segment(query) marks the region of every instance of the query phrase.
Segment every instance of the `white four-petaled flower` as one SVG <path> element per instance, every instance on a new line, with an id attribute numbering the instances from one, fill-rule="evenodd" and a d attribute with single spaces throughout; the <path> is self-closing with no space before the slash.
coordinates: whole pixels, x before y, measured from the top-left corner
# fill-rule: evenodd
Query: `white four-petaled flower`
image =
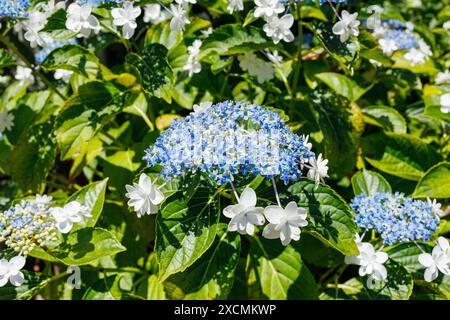
<path id="1" fill-rule="evenodd" d="M 340 42 L 345 42 L 349 39 L 350 35 L 359 36 L 359 29 L 360 21 L 357 20 L 358 13 L 350 14 L 347 10 L 343 10 L 341 15 L 341 19 L 333 26 L 332 30 L 335 35 L 340 35 Z"/>
<path id="2" fill-rule="evenodd" d="M 34 83 L 33 70 L 30 68 L 26 67 L 18 66 L 16 70 L 15 77 L 15 79 L 20 81 L 22 83 L 26 82 L 26 81 L 32 84 Z"/>
<path id="3" fill-rule="evenodd" d="M 170 6 L 170 12 L 173 16 L 170 23 L 170 27 L 172 31 L 184 30 L 185 26 L 185 25 L 190 23 L 189 19 L 186 16 L 186 9 L 181 3 L 177 6 L 176 6 L 172 4 Z"/>
<path id="4" fill-rule="evenodd" d="M 247 187 L 242 193 L 239 199 L 238 204 L 234 205 L 230 205 L 223 209 L 223 213 L 226 217 L 231 218 L 228 227 L 228 231 L 236 231 L 242 234 L 247 234 L 251 235 L 254 233 L 254 229 L 255 225 L 259 226 L 263 225 L 265 221 L 263 213 L 264 209 L 261 207 L 256 207 L 257 199 L 255 191 L 251 188 Z"/>
<path id="5" fill-rule="evenodd" d="M 129 198 L 128 205 L 133 207 L 138 217 L 141 217 L 146 214 L 156 214 L 158 211 L 158 205 L 165 199 L 164 194 L 160 190 L 156 184 L 152 182 L 151 178 L 144 173 L 142 173 L 139 178 L 139 182 L 132 185 L 126 185 L 126 189 L 128 192 L 125 196 Z"/>
<path id="6" fill-rule="evenodd" d="M 388 259 L 388 254 L 384 252 L 380 251 L 376 252 L 372 244 L 365 242 L 359 242 L 358 240 L 357 244 L 359 251 L 359 255 L 350 255 L 345 257 L 345 263 L 359 265 L 359 275 L 362 276 L 368 275 L 375 280 L 380 281 L 384 281 L 387 277 L 387 268 L 383 265 Z"/>
<path id="7" fill-rule="evenodd" d="M 20 270 L 25 266 L 26 260 L 23 256 L 17 256 L 10 259 L 9 261 L 5 259 L 0 259 L 0 287 L 2 287 L 8 283 L 8 281 L 15 286 L 20 286 L 24 281 L 24 275 Z"/>
<path id="8" fill-rule="evenodd" d="M 52 216 L 53 216 L 56 222 L 56 226 L 59 231 L 64 234 L 70 232 L 72 229 L 74 224 L 78 223 L 79 224 L 83 223 L 85 218 L 87 219 L 91 218 L 90 213 L 77 201 L 71 201 L 63 207 L 56 207 L 51 209 Z"/>
<path id="9" fill-rule="evenodd" d="M 88 3 L 81 6 L 76 3 L 71 3 L 67 9 L 67 13 L 66 28 L 74 32 L 77 32 L 79 37 L 89 37 L 92 31 L 96 32 L 100 30 L 100 26 L 99 22 L 96 17 L 92 13 L 92 6 Z"/>
<path id="10" fill-rule="evenodd" d="M 200 72 L 201 70 L 201 64 L 198 58 L 200 52 L 200 48 L 202 44 L 202 40 L 196 39 L 193 43 L 192 45 L 187 48 L 189 54 L 188 57 L 187 61 L 183 69 L 189 72 L 189 77 L 192 77 L 192 75 Z"/>
<path id="11" fill-rule="evenodd" d="M 399 49 L 395 40 L 387 39 L 380 39 L 379 42 L 381 48 L 383 52 L 384 53 L 389 56 L 391 56 L 395 51 Z"/>
<path id="12" fill-rule="evenodd" d="M 255 0 L 256 8 L 254 12 L 254 16 L 257 17 L 264 17 L 268 18 L 283 12 L 284 10 L 284 6 L 277 0 Z"/>
<path id="13" fill-rule="evenodd" d="M 158 4 L 149 4 L 145 6 L 144 7 L 144 16 L 143 20 L 146 24 L 150 22 L 154 24 L 158 24 L 165 20 L 169 17 L 169 15 L 166 11 L 162 10 L 161 11 L 161 6 Z"/>
<path id="14" fill-rule="evenodd" d="M 308 174 L 307 172 L 307 177 L 315 182 L 317 186 L 324 178 L 328 177 L 328 159 L 322 159 L 322 154 L 319 154 L 319 155 L 316 160 L 314 157 L 309 160 L 309 165 L 305 165 L 309 168 Z"/>
<path id="15" fill-rule="evenodd" d="M 210 101 L 204 101 L 206 102 L 202 102 L 199 104 L 195 104 L 193 105 L 193 109 L 194 113 L 199 114 L 206 111 L 208 109 L 212 106 L 212 102 Z"/>
<path id="16" fill-rule="evenodd" d="M 287 205 L 285 209 L 279 206 L 269 206 L 264 209 L 264 214 L 269 223 L 263 230 L 263 237 L 270 239 L 280 239 L 283 245 L 287 246 L 292 240 L 297 241 L 300 239 L 301 230 L 300 227 L 305 227 L 308 223 L 306 219 L 307 215 L 307 210 L 303 208 L 298 208 L 296 203 L 292 201 Z"/>
<path id="17" fill-rule="evenodd" d="M 439 271 L 445 275 L 450 275 L 450 270 L 449 266 L 450 260 L 450 246 L 448 241 L 444 237 L 439 237 L 437 245 L 433 249 L 431 254 L 427 253 L 423 253 L 419 255 L 419 261 L 426 269 L 424 273 L 424 277 L 425 281 L 430 282 L 436 279 L 439 275 Z"/>
<path id="18" fill-rule="evenodd" d="M 263 30 L 264 30 L 267 36 L 271 37 L 274 43 L 277 44 L 282 40 L 286 42 L 291 42 L 294 40 L 294 36 L 290 29 L 294 22 L 294 17 L 290 14 L 286 14 L 280 18 L 276 15 L 268 18 L 267 23 L 263 26 Z"/>
<path id="19" fill-rule="evenodd" d="M 141 7 L 134 7 L 132 2 L 128 1 L 125 1 L 122 8 L 116 8 L 112 9 L 111 14 L 113 18 L 113 24 L 117 26 L 123 26 L 122 31 L 124 39 L 130 39 L 133 35 L 137 26 L 136 20 L 141 13 Z"/>

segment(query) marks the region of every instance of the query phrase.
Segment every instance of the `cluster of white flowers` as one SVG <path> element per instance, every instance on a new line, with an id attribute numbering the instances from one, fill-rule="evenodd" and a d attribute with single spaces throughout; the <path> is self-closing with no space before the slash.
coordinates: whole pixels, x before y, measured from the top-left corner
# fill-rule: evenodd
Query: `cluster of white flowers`
<path id="1" fill-rule="evenodd" d="M 201 64 L 198 58 L 200 52 L 200 48 L 202 44 L 201 40 L 198 39 L 194 41 L 192 45 L 187 48 L 188 52 L 188 58 L 186 63 L 183 69 L 189 72 L 189 77 L 192 77 L 192 75 L 200 72 L 201 70 Z"/>
<path id="2" fill-rule="evenodd" d="M 254 53 L 247 53 L 238 57 L 238 58 L 241 69 L 248 72 L 250 76 L 251 75 L 256 77 L 259 83 L 264 83 L 265 81 L 273 79 L 274 75 L 274 68 L 272 64 L 263 60 L 258 58 Z"/>
<path id="3" fill-rule="evenodd" d="M 142 217 L 144 215 L 156 214 L 158 211 L 158 205 L 162 203 L 165 198 L 164 194 L 161 191 L 161 186 L 156 185 L 156 181 L 152 181 L 151 178 L 144 173 L 142 173 L 139 178 L 139 182 L 132 185 L 126 185 L 127 192 L 125 196 L 129 198 L 128 205 L 133 207 L 138 217 Z"/>
<path id="4" fill-rule="evenodd" d="M 350 255 L 345 257 L 345 264 L 352 264 L 360 266 L 359 271 L 359 276 L 368 276 L 367 285 L 369 288 L 373 285 L 373 281 L 385 281 L 388 276 L 387 270 L 384 264 L 389 258 L 388 254 L 382 251 L 383 247 L 382 247 L 376 251 L 373 246 L 373 245 L 368 242 L 362 242 L 362 238 L 357 235 L 356 240 L 359 253 L 358 255 Z M 425 281 L 430 282 L 434 281 L 439 276 L 439 272 L 445 275 L 450 275 L 450 245 L 447 239 L 443 237 L 439 237 L 431 254 L 424 252 L 422 248 L 418 246 L 422 252 L 418 258 L 419 263 L 425 268 L 424 277 Z"/>
<path id="5" fill-rule="evenodd" d="M 292 240 L 296 241 L 300 240 L 301 228 L 308 224 L 306 219 L 307 215 L 307 210 L 303 208 L 299 208 L 296 203 L 292 201 L 284 208 L 279 205 L 276 206 L 272 205 L 265 208 L 260 207 L 256 207 L 257 199 L 255 191 L 252 188 L 246 187 L 240 196 L 236 205 L 230 205 L 223 209 L 223 213 L 226 217 L 231 219 L 228 226 L 228 231 L 236 231 L 244 235 L 254 235 L 255 226 L 263 226 L 267 219 L 269 223 L 264 227 L 262 235 L 268 239 L 280 239 L 283 245 L 287 246 Z"/>
<path id="6" fill-rule="evenodd" d="M 290 14 L 284 14 L 281 16 L 277 16 L 285 11 L 284 5 L 277 0 L 254 0 L 256 7 L 253 15 L 257 18 L 261 17 L 265 19 L 266 23 L 263 27 L 263 29 L 267 36 L 271 37 L 274 43 L 277 44 L 282 40 L 286 42 L 291 42 L 294 40 L 294 36 L 290 29 L 293 25 L 294 21 L 294 17 Z"/>

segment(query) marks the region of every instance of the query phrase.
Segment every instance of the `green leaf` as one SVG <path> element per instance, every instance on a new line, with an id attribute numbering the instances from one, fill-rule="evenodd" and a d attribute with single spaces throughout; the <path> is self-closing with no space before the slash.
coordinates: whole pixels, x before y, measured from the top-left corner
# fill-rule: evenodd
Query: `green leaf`
<path id="1" fill-rule="evenodd" d="M 317 123 L 321 130 L 324 137 L 323 141 L 324 147 L 324 157 L 329 160 L 330 171 L 335 172 L 340 175 L 345 175 L 353 171 L 356 163 L 359 135 L 356 129 L 358 121 L 362 121 L 362 116 L 359 109 L 356 105 L 351 104 L 345 99 L 335 95 L 330 92 L 316 91 L 311 95 L 311 100 L 312 108 L 316 111 Z"/>
<path id="2" fill-rule="evenodd" d="M 41 275 L 31 272 L 26 271 L 22 271 L 25 279 L 24 283 L 20 286 L 16 287 L 9 283 L 6 285 L 0 288 L 0 300 L 30 300 L 36 295 L 45 287 L 46 287 L 50 280 L 50 277 Z"/>
<path id="3" fill-rule="evenodd" d="M 450 198 L 450 162 L 442 162 L 430 168 L 419 181 L 417 185 L 413 194 L 413 197 L 420 198 L 430 197 L 431 198 Z"/>
<path id="4" fill-rule="evenodd" d="M 147 300 L 166 300 L 166 293 L 165 293 L 163 284 L 159 282 L 158 276 L 154 275 L 150 275 L 145 279 L 139 287 L 137 291 L 137 292 L 140 296 L 145 298 Z"/>
<path id="5" fill-rule="evenodd" d="M 66 101 L 66 109 L 61 112 L 55 123 L 55 131 L 58 144 L 61 151 L 61 159 L 66 160 L 77 157 L 83 153 L 96 133 L 116 114 L 122 110 L 124 103 L 129 92 L 116 92 L 117 89 L 107 84 L 95 81 L 82 85 L 79 89 L 79 94 Z M 78 105 L 72 105 L 79 103 Z"/>
<path id="6" fill-rule="evenodd" d="M 288 193 L 293 196 L 298 205 L 308 209 L 308 219 L 309 223 L 305 230 L 319 239 L 330 245 L 345 255 L 354 254 L 359 253 L 354 239 L 357 229 L 350 207 L 347 204 L 337 193 L 327 186 L 321 184 L 316 188 L 314 182 L 306 179 L 303 179 L 288 188 Z"/>
<path id="7" fill-rule="evenodd" d="M 15 59 L 14 58 L 6 49 L 0 48 L 0 69 L 10 67 L 15 65 L 16 63 Z"/>
<path id="8" fill-rule="evenodd" d="M 216 239 L 209 249 L 196 262 L 183 272 L 171 276 L 163 283 L 171 299 L 198 299 L 203 300 L 208 299 L 225 299 L 231 290 L 234 280 L 234 272 L 238 263 L 240 248 L 240 236 L 236 233 L 227 232 L 227 224 L 221 224 L 218 229 L 217 235 Z"/>
<path id="9" fill-rule="evenodd" d="M 43 29 L 40 30 L 40 32 L 45 32 L 49 34 L 53 40 L 60 41 L 67 40 L 74 37 L 78 33 L 68 30 L 66 27 L 66 9 L 59 9 L 50 16 L 47 20 L 47 22 Z"/>
<path id="10" fill-rule="evenodd" d="M 407 129 L 407 125 L 406 121 L 402 115 L 396 110 L 392 108 L 385 106 L 371 106 L 363 109 L 364 116 L 365 122 L 381 127 L 386 131 L 398 133 L 406 133 Z"/>
<path id="11" fill-rule="evenodd" d="M 51 52 L 47 57 L 42 63 L 41 66 L 45 69 L 52 71 L 59 69 L 64 69 L 69 70 L 80 73 L 87 77 L 98 72 L 99 68 L 99 62 L 97 57 L 92 53 L 88 50 L 80 46 L 76 45 L 69 44 L 61 47 Z"/>
<path id="12" fill-rule="evenodd" d="M 380 300 L 408 300 L 412 293 L 413 287 L 413 279 L 410 273 L 403 267 L 397 263 L 392 260 L 388 260 L 385 265 L 387 270 L 388 276 L 386 280 L 382 282 L 378 281 L 374 282 L 373 288 L 367 290 L 371 299 Z"/>
<path id="13" fill-rule="evenodd" d="M 110 276 L 103 279 L 99 279 L 94 285 L 88 288 L 83 296 L 83 300 L 120 300 L 122 296 L 122 293 L 119 286 L 120 280 L 120 275 L 116 275 L 114 276 Z"/>
<path id="14" fill-rule="evenodd" d="M 284 247 L 279 241 L 263 239 L 264 238 L 254 238 L 251 244 L 248 260 L 249 259 L 248 265 L 252 266 L 256 270 L 257 278 L 260 290 L 258 299 L 280 300 L 291 299 L 318 299 L 318 293 L 317 286 L 313 276 L 301 259 L 300 253 L 291 246 Z"/>
<path id="15" fill-rule="evenodd" d="M 177 193 L 168 199 L 158 215 L 156 220 L 157 224 L 157 235 L 155 247 L 160 268 L 160 277 L 162 281 L 172 274 L 186 270 L 190 266 L 203 255 L 206 250 L 211 246 L 216 236 L 220 211 L 219 201 L 216 197 L 218 196 L 218 191 L 211 195 L 211 188 L 199 187 L 191 198 L 186 199 L 181 192 Z"/>
<path id="16" fill-rule="evenodd" d="M 441 158 L 433 148 L 418 138 L 411 135 L 387 133 L 377 137 L 378 147 L 373 144 L 368 145 L 366 152 L 368 155 L 373 154 L 378 158 L 366 157 L 367 161 L 376 168 L 384 172 L 407 180 L 418 181 L 424 175 L 425 171 L 440 160 Z"/>
<path id="17" fill-rule="evenodd" d="M 396 245 L 385 248 L 385 252 L 389 255 L 389 258 L 393 260 L 405 268 L 408 272 L 420 274 L 420 277 L 423 278 L 423 274 L 425 270 L 423 266 L 419 262 L 418 257 L 422 252 L 415 243 L 404 243 Z M 422 249 L 431 253 L 432 247 L 421 243 L 420 245 Z"/>
<path id="18" fill-rule="evenodd" d="M 162 45 L 168 49 L 172 49 L 177 47 L 181 43 L 183 39 L 183 32 L 180 30 L 176 31 L 172 31 L 169 19 L 159 24 L 153 25 L 149 28 L 146 34 L 145 41 L 145 47 L 154 44 L 158 44 Z"/>
<path id="19" fill-rule="evenodd" d="M 131 53 L 126 56 L 126 62 L 130 67 L 134 68 L 134 72 L 140 74 L 143 87 L 147 94 L 157 96 L 155 97 L 163 98 L 170 103 L 171 99 L 171 94 L 170 92 L 174 83 L 174 75 L 167 58 L 168 50 L 163 45 L 155 43 L 146 46 L 139 55 Z"/>
<path id="20" fill-rule="evenodd" d="M 333 90 L 334 90 L 336 94 L 340 95 L 352 101 L 356 101 L 360 99 L 362 95 L 364 95 L 370 87 L 366 89 L 360 87 L 356 82 L 349 78 L 341 74 L 329 72 L 319 73 L 314 76 L 322 81 Z"/>
<path id="21" fill-rule="evenodd" d="M 378 192 L 385 192 L 389 193 L 392 192 L 391 187 L 384 177 L 377 173 L 369 170 L 364 169 L 358 172 L 353 176 L 351 180 L 353 189 L 355 195 L 362 194 L 369 195 L 373 195 Z"/>
<path id="22" fill-rule="evenodd" d="M 69 233 L 57 247 L 47 250 L 47 252 L 65 264 L 70 266 L 85 265 L 90 263 L 103 257 L 110 256 L 123 251 L 127 249 L 108 231 L 100 228 L 94 228 L 88 227 Z"/>
<path id="23" fill-rule="evenodd" d="M 11 175 L 18 184 L 19 188 L 26 192 L 30 191 L 34 193 L 39 193 L 43 192 L 45 188 L 46 180 L 48 174 L 52 168 L 56 157 L 56 140 L 53 131 L 53 124 L 48 122 L 32 126 L 24 135 L 23 133 L 12 151 L 9 159 Z"/>
<path id="24" fill-rule="evenodd" d="M 272 47 L 272 42 L 267 40 L 263 31 L 259 28 L 253 27 L 251 26 L 243 27 L 237 24 L 228 24 L 215 29 L 212 34 L 205 39 L 201 47 L 199 58 L 202 59 L 209 56 L 220 55 L 218 56 L 240 54 L 257 51 L 265 48 Z"/>
<path id="25" fill-rule="evenodd" d="M 66 204 L 72 201 L 77 201 L 86 206 L 92 216 L 92 219 L 88 220 L 86 224 L 87 227 L 94 227 L 96 223 L 99 218 L 102 211 L 105 198 L 105 194 L 108 180 L 108 178 L 101 181 L 92 183 L 82 188 L 75 193 L 66 200 Z"/>

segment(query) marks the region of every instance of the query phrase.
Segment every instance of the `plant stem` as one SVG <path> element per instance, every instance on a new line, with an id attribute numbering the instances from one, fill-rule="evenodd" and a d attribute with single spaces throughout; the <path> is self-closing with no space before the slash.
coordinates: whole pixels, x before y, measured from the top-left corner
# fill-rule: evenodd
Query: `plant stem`
<path id="1" fill-rule="evenodd" d="M 276 183 L 273 177 L 271 179 L 275 195 L 277 203 L 279 207 L 282 207 L 281 204 L 279 196 L 277 189 Z"/>
<path id="2" fill-rule="evenodd" d="M 64 100 L 67 98 L 58 90 L 54 84 L 50 81 L 40 72 L 39 68 L 35 68 L 31 62 L 17 49 L 15 45 L 10 42 L 3 34 L 0 34 L 0 42 L 4 43 L 6 47 L 12 51 L 16 55 L 31 69 L 34 70 L 35 74 L 45 83 L 47 87 L 53 91 L 58 95 Z"/>

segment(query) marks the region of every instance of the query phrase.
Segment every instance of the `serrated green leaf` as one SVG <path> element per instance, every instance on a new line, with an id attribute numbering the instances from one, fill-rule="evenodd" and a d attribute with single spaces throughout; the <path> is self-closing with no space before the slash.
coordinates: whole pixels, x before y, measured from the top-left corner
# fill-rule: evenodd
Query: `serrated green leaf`
<path id="1" fill-rule="evenodd" d="M 388 192 L 388 193 L 392 192 L 391 187 L 384 177 L 377 173 L 369 170 L 363 169 L 362 171 L 358 172 L 352 177 L 351 181 L 353 189 L 355 195 L 362 194 L 369 195 L 373 195 L 378 192 Z"/>
<path id="2" fill-rule="evenodd" d="M 430 197 L 431 198 L 450 198 L 450 162 L 442 162 L 430 168 L 419 181 L 417 185 L 413 194 L 413 197 L 420 198 Z"/>
<path id="3" fill-rule="evenodd" d="M 392 108 L 385 106 L 371 106 L 363 109 L 364 116 L 365 122 L 382 127 L 386 131 L 398 133 L 406 133 L 407 129 L 407 125 L 406 121 L 402 115 L 396 110 Z"/>

